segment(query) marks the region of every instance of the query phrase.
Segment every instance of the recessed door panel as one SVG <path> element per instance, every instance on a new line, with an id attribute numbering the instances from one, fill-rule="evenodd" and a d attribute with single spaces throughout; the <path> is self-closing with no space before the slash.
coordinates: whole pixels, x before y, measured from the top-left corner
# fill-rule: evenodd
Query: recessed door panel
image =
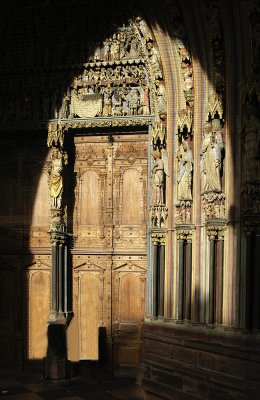
<path id="1" fill-rule="evenodd" d="M 75 237 L 74 258 L 74 310 L 75 314 L 74 331 L 78 332 L 79 344 L 76 352 L 81 360 L 86 359 L 95 360 L 101 357 L 100 348 L 108 355 L 108 363 L 112 360 L 115 374 L 133 374 L 138 363 L 141 334 L 141 325 L 144 317 L 145 305 L 146 245 L 147 193 L 147 134 L 123 134 L 110 136 L 103 135 L 75 137 L 76 159 L 75 164 L 76 188 L 74 220 Z"/>

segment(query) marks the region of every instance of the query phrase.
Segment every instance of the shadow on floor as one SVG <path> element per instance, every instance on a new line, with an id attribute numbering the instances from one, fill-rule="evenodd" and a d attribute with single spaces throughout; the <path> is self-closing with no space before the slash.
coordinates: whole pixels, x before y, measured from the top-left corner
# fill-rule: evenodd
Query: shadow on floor
<path id="1" fill-rule="evenodd" d="M 69 381 L 64 381 L 56 383 L 50 382 L 43 382 L 41 374 L 25 372 L 3 371 L 0 370 L 0 396 L 9 400 L 54 400 L 58 399 L 65 400 L 79 400 L 83 399 L 94 400 L 144 400 L 141 389 L 135 383 L 135 379 L 123 378 L 115 378 L 113 379 L 105 378 L 100 382 L 92 378 L 84 376 L 80 376 L 73 378 Z"/>

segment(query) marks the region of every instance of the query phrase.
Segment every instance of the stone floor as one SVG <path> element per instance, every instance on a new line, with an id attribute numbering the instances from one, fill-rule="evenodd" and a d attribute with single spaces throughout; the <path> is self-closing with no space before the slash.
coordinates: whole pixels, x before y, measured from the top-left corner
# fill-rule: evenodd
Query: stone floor
<path id="1" fill-rule="evenodd" d="M 69 381 L 65 381 L 57 383 L 53 383 L 49 382 L 43 383 L 41 375 L 29 373 L 19 373 L 0 371 L 0 396 L 9 400 L 79 400 L 83 399 L 94 400 L 142 400 L 143 398 L 141 390 L 136 385 L 134 380 L 126 378 L 102 379 L 101 383 L 89 378 L 85 376 L 81 376 L 73 378 Z"/>

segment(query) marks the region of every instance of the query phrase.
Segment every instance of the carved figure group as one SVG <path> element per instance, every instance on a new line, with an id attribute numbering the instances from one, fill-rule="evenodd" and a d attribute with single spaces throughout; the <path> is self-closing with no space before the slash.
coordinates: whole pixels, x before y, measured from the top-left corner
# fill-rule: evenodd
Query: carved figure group
<path id="1" fill-rule="evenodd" d="M 131 29 L 127 28 L 124 26 L 119 29 L 117 33 L 115 33 L 110 37 L 106 38 L 103 42 L 103 45 L 98 55 L 98 57 L 94 58 L 95 60 L 114 61 L 119 60 L 123 58 L 128 59 L 140 57 L 139 49 L 137 43 L 137 39 Z"/>
<path id="2" fill-rule="evenodd" d="M 112 107 L 112 111 L 99 111 L 88 116 L 117 115 L 147 115 L 151 113 L 150 106 L 155 107 L 155 102 L 150 103 L 150 93 L 158 97 L 158 107 L 160 111 L 165 111 L 165 88 L 162 76 L 159 51 L 153 39 L 150 31 L 144 20 L 140 17 L 126 25 L 122 25 L 111 35 L 104 39 L 103 43 L 96 44 L 90 40 L 87 44 L 84 40 L 80 43 L 80 50 L 82 61 L 85 62 L 83 72 L 75 77 L 69 88 L 64 84 L 64 80 L 57 82 L 57 71 L 53 70 L 53 74 L 47 79 L 43 76 L 37 77 L 37 82 L 32 84 L 33 80 L 29 78 L 21 79 L 13 84 L 14 90 L 11 97 L 17 100 L 9 103 L 10 91 L 8 85 L 2 92 L 0 116 L 3 121 L 15 120 L 68 119 L 75 117 L 85 117 L 74 113 L 72 105 L 74 100 L 79 101 L 90 100 L 89 95 L 96 94 L 102 95 L 102 106 L 108 109 Z M 149 61 L 151 67 L 149 73 L 152 73 L 154 80 L 159 80 L 155 84 L 155 88 L 150 92 L 146 61 Z M 113 96 L 105 95 L 105 89 L 110 82 L 114 88 L 119 87 L 118 94 Z M 62 57 L 66 58 L 66 50 L 70 51 L 66 42 L 62 40 L 61 47 Z M 123 93 L 123 85 L 127 85 L 128 93 Z M 15 95 L 20 92 L 24 93 L 23 99 Z M 83 58 L 88 55 L 87 59 Z"/>

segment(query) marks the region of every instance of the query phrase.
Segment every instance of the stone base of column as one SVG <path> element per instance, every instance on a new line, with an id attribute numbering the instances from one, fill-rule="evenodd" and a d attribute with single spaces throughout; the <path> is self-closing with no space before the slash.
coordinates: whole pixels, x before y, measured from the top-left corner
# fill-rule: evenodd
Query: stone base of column
<path id="1" fill-rule="evenodd" d="M 47 355 L 45 361 L 45 379 L 48 381 L 60 381 L 68 379 L 69 375 L 68 361 L 67 356 L 67 319 L 63 314 L 56 313 L 51 315 L 57 319 L 54 321 L 49 321 L 48 330 L 48 344 Z"/>
<path id="2" fill-rule="evenodd" d="M 69 325 L 70 322 L 73 317 L 73 312 L 52 311 L 51 311 L 49 315 L 48 324 L 62 324 Z"/>

